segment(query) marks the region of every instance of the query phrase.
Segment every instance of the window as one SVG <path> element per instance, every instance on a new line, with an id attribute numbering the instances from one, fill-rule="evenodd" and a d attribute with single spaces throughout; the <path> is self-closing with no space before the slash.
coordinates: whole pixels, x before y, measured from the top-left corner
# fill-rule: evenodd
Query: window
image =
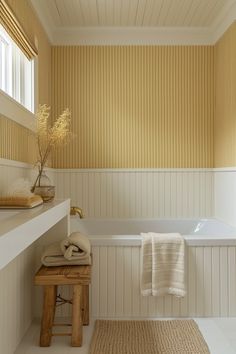
<path id="1" fill-rule="evenodd" d="M 19 48 L 11 38 L 2 26 L 0 24 L 0 89 L 6 93 L 29 110 L 29 111 L 34 112 L 34 60 L 29 60 Z"/>

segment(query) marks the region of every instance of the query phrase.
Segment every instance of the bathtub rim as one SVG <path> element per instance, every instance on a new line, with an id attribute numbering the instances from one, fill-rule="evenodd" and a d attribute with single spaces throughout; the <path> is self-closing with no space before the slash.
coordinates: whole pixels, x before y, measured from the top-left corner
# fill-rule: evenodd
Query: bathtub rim
<path id="1" fill-rule="evenodd" d="M 201 222 L 214 221 L 219 222 L 224 224 L 228 227 L 235 229 L 235 235 L 217 235 L 183 234 L 184 239 L 187 246 L 201 247 L 214 246 L 219 247 L 236 246 L 236 227 L 227 223 L 223 220 L 213 217 L 207 217 L 175 218 L 134 218 L 94 218 L 90 218 L 82 219 L 81 221 L 109 221 L 137 221 L 162 221 L 160 220 L 166 221 L 170 220 L 177 221 L 196 221 Z M 92 246 L 132 246 L 141 247 L 142 239 L 141 235 L 137 234 L 131 234 L 123 235 L 115 234 L 99 235 L 94 234 L 92 235 L 88 235 Z M 71 220 L 79 220 L 77 216 L 72 216 Z"/>
<path id="2" fill-rule="evenodd" d="M 88 237 L 90 241 L 92 246 L 126 246 L 131 247 L 135 246 L 137 247 L 141 247 L 142 239 L 140 235 L 103 235 L 105 236 L 97 235 L 89 235 Z M 185 242 L 187 246 L 198 247 L 218 247 L 222 246 L 225 247 L 236 246 L 236 236 L 232 237 L 228 237 L 228 236 L 224 238 L 220 236 L 214 238 L 209 236 L 201 236 L 183 235 Z"/>

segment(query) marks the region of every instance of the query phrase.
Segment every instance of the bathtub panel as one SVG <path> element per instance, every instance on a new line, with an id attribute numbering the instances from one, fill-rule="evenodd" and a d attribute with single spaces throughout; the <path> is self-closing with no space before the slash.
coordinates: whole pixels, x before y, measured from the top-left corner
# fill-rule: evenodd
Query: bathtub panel
<path id="1" fill-rule="evenodd" d="M 148 296 L 148 317 L 152 317 L 154 313 L 155 314 L 156 312 L 156 300 L 155 298 L 150 296 L 149 298 Z"/>
<path id="2" fill-rule="evenodd" d="M 204 317 L 235 316 L 236 310 L 236 279 L 235 275 L 236 263 L 236 247 L 187 247 L 186 264 L 187 294 L 185 298 L 178 299 L 170 296 L 162 297 L 143 297 L 140 293 L 140 246 L 102 246 L 93 246 L 93 260 L 92 283 L 90 288 L 91 308 L 91 316 L 98 318 L 100 317 L 115 318 L 145 318 L 168 317 Z M 63 306 L 58 315 L 64 317 L 68 317 L 70 309 Z"/>
<path id="3" fill-rule="evenodd" d="M 164 317 L 171 317 L 172 313 L 172 296 L 168 295 L 167 294 L 164 298 Z"/>
<path id="4" fill-rule="evenodd" d="M 185 317 L 188 316 L 188 296 L 184 296 L 186 297 L 180 298 L 180 315 L 181 317 Z M 185 251 L 185 269 L 188 269 L 189 265 L 189 255 L 190 249 L 186 248 Z M 185 280 L 186 292 L 188 295 L 188 272 L 186 272 L 185 276 Z"/>
<path id="5" fill-rule="evenodd" d="M 137 313 L 140 313 L 140 248 L 138 247 L 132 247 L 132 305 L 131 303 L 132 311 L 132 316 L 135 317 Z"/>
<path id="6" fill-rule="evenodd" d="M 228 248 L 226 247 L 221 247 L 220 250 L 220 315 L 223 317 L 227 317 L 228 315 L 229 296 L 228 295 L 228 276 L 229 278 L 228 269 Z"/>
<path id="7" fill-rule="evenodd" d="M 99 286 L 100 289 L 99 294 L 99 312 L 102 317 L 106 317 L 107 315 L 108 293 L 108 271 L 107 273 L 108 267 L 107 257 L 108 253 L 108 247 L 101 247 L 99 250 L 99 277 L 100 281 Z"/>
<path id="8" fill-rule="evenodd" d="M 212 273 L 212 314 L 215 318 L 219 313 L 220 305 L 220 247 L 216 247 L 212 248 L 212 269 L 214 270 Z"/>
<path id="9" fill-rule="evenodd" d="M 159 297 L 155 299 L 156 303 L 156 313 L 157 317 L 164 317 L 164 297 Z M 153 315 L 154 317 L 154 314 Z"/>
<path id="10" fill-rule="evenodd" d="M 115 317 L 115 313 L 116 309 L 115 305 L 116 303 L 116 290 L 115 286 L 116 262 L 115 263 L 116 255 L 116 247 L 108 247 L 108 270 L 107 268 L 108 276 L 107 274 L 108 289 L 107 310 L 110 315 L 111 313 L 111 317 Z"/>
<path id="11" fill-rule="evenodd" d="M 133 316 L 132 315 L 132 305 L 131 307 L 132 301 L 132 247 L 125 247 L 124 250 L 124 299 L 124 314 L 129 317 Z"/>
<path id="12" fill-rule="evenodd" d="M 91 284 L 92 302 L 92 307 L 91 309 L 93 316 L 98 317 L 100 314 L 100 310 L 99 306 L 100 302 L 100 259 L 99 255 L 100 247 L 93 247 L 93 267 Z"/>
<path id="13" fill-rule="evenodd" d="M 188 280 L 187 291 L 189 301 L 188 302 L 188 312 L 190 316 L 194 316 L 196 312 L 196 248 L 194 247 L 190 247 L 192 248 L 188 248 L 188 260 L 189 258 L 187 277 Z"/>
<path id="14" fill-rule="evenodd" d="M 115 286 L 116 290 L 116 316 L 121 318 L 124 314 L 124 247 L 116 247 L 116 274 L 115 276 L 116 282 Z"/>
<path id="15" fill-rule="evenodd" d="M 149 300 L 147 296 L 144 296 L 140 297 L 140 313 L 141 317 L 148 317 L 148 300 Z"/>
<path id="16" fill-rule="evenodd" d="M 177 317 L 181 316 L 180 315 L 180 305 L 181 301 L 180 298 L 174 297 L 172 299 L 172 316 Z"/>
<path id="17" fill-rule="evenodd" d="M 211 278 L 212 272 L 212 256 L 211 247 L 205 247 L 203 248 L 204 256 L 204 287 L 203 285 L 204 293 L 204 301 L 205 315 L 207 316 L 211 316 L 212 312 L 212 276 Z"/>
<path id="18" fill-rule="evenodd" d="M 229 278 L 229 271 L 235 267 L 236 269 L 235 247 L 229 247 L 221 251 L 219 247 L 188 247 L 187 253 L 187 296 L 183 299 L 176 298 L 171 296 L 159 297 L 142 297 L 140 294 L 140 247 L 125 247 L 116 246 L 116 259 L 113 257 L 108 257 L 108 269 L 112 268 L 114 273 L 114 264 L 116 269 L 115 291 L 116 301 L 116 310 L 115 317 L 121 317 L 125 318 L 136 317 L 147 317 L 151 318 L 158 317 L 183 317 L 226 316 L 234 316 L 236 297 L 232 298 L 236 290 L 235 283 L 230 285 L 225 279 Z M 114 317 L 114 310 L 112 306 L 107 308 L 107 317 Z M 108 275 L 108 288 L 114 286 L 114 282 L 110 284 Z M 95 317 L 104 316 L 104 313 L 100 311 Z M 102 246 L 99 248 L 107 248 L 108 255 L 110 247 Z M 227 259 L 221 264 L 222 256 Z M 92 285 L 92 292 L 98 290 Z M 103 301 L 100 291 L 100 302 Z M 226 264 L 230 264 L 230 267 L 225 267 Z M 101 272 L 100 274 L 100 285 L 101 283 Z M 227 287 L 222 290 L 222 286 Z M 224 299 L 221 297 L 225 294 Z M 131 285 L 129 289 L 129 281 Z M 98 284 L 97 278 L 96 284 Z M 107 301 L 105 297 L 104 301 Z"/>
<path id="19" fill-rule="evenodd" d="M 235 248 L 233 247 L 229 247 L 228 250 L 228 272 L 229 278 L 228 276 L 229 292 L 229 314 L 232 316 L 236 316 L 236 300 L 235 302 L 236 296 L 236 277 L 235 273 L 236 255 Z"/>
<path id="20" fill-rule="evenodd" d="M 196 303 L 196 314 L 201 317 L 203 316 L 204 312 L 204 301 L 205 297 L 204 280 L 205 275 L 204 270 L 204 247 L 196 247 L 196 261 L 195 265 L 196 285 L 196 293 L 195 291 L 196 297 L 195 299 Z"/>

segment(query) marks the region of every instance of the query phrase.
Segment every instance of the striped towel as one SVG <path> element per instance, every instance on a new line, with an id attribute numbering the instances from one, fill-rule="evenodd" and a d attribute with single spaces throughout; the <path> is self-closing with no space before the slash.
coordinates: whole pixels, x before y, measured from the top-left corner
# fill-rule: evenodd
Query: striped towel
<path id="1" fill-rule="evenodd" d="M 158 296 L 163 296 L 168 294 L 183 297 L 186 293 L 185 289 L 184 260 L 184 252 L 185 246 L 183 237 L 177 233 L 163 234 L 151 233 L 141 233 L 142 239 L 141 258 L 142 258 L 141 281 L 141 293 L 145 296 L 149 295 Z"/>

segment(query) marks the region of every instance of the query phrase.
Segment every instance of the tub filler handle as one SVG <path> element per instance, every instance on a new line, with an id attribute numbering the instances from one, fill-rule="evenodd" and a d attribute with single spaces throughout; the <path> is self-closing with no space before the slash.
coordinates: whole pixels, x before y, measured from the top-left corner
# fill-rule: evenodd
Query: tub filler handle
<path id="1" fill-rule="evenodd" d="M 84 218 L 84 214 L 82 208 L 76 206 L 72 206 L 70 209 L 70 215 L 74 215 L 78 214 L 81 219 Z"/>

